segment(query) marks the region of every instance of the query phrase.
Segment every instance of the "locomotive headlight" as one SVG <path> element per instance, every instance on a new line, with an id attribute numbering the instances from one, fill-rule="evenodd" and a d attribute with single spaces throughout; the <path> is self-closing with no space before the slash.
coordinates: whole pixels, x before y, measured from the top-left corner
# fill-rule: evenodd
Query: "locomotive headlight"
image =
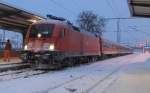
<path id="1" fill-rule="evenodd" d="M 31 50 L 32 48 L 32 43 L 29 43 L 24 46 L 24 50 Z"/>
<path id="2" fill-rule="evenodd" d="M 44 43 L 43 46 L 43 50 L 47 50 L 52 51 L 55 49 L 55 45 L 52 43 Z"/>
<path id="3" fill-rule="evenodd" d="M 37 36 L 38 38 L 42 38 L 40 37 L 42 36 L 39 32 Z"/>
<path id="4" fill-rule="evenodd" d="M 24 47 L 24 50 L 28 50 L 28 46 L 26 44 Z"/>
<path id="5" fill-rule="evenodd" d="M 49 50 L 53 51 L 55 48 L 54 44 L 50 44 L 49 49 Z"/>

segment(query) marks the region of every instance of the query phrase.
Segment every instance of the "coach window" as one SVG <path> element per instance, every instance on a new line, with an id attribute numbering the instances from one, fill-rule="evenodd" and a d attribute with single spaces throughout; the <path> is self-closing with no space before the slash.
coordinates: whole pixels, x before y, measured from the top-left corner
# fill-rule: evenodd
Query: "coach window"
<path id="1" fill-rule="evenodd" d="M 61 29 L 60 34 L 61 39 L 62 38 L 65 37 L 65 29 L 63 29 L 65 28 Z"/>

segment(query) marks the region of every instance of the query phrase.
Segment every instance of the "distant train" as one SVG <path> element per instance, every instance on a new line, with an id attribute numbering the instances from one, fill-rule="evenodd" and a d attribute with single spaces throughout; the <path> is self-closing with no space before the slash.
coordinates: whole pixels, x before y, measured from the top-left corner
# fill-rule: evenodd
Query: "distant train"
<path id="1" fill-rule="evenodd" d="M 112 43 L 112 42 L 87 32 L 80 31 L 78 28 L 65 21 L 58 18 L 50 18 L 52 19 L 42 20 L 32 24 L 29 28 L 26 35 L 25 42 L 24 50 L 22 54 L 22 60 L 26 62 L 30 62 L 35 64 L 38 68 L 45 68 L 54 69 L 63 67 L 67 66 L 71 66 L 82 63 L 95 61 L 98 60 L 104 56 L 107 56 L 120 55 L 132 53 L 132 49 L 128 47 L 115 43 Z"/>

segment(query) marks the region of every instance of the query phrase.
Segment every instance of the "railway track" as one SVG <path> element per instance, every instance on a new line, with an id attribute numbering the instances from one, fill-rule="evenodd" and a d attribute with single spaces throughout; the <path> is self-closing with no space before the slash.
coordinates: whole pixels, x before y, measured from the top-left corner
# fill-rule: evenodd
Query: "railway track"
<path id="1" fill-rule="evenodd" d="M 48 73 L 50 71 L 40 71 L 39 69 L 39 71 L 31 69 L 32 68 L 25 68 L 27 69 L 15 70 L 17 71 L 12 70 L 14 71 L 1 72 L 0 75 L 0 82 L 11 80 L 16 79 L 23 78 L 27 78 L 37 75 Z M 89 72 L 82 74 L 79 76 L 75 77 L 71 77 L 70 79 L 63 82 L 59 84 L 53 86 L 43 91 L 37 93 L 48 93 L 52 91 L 57 89 L 58 88 L 62 87 L 66 88 L 64 86 L 73 82 L 80 80 L 82 80 L 82 79 L 87 77 L 93 70 L 91 72 L 87 71 Z M 83 92 L 84 93 L 88 93 L 92 90 L 102 82 L 106 80 L 115 73 L 119 72 L 117 71 L 119 70 L 123 67 L 121 66 L 120 66 L 107 75 L 102 79 L 97 82 Z M 97 63 L 92 66 L 85 68 L 85 70 L 87 69 L 91 69 L 99 67 L 99 68 L 103 69 L 103 63 L 104 63 L 106 62 L 102 62 L 102 67 L 101 65 L 97 65 Z M 119 59 L 114 62 L 116 63 L 120 63 L 120 60 Z M 105 68 L 105 63 L 104 66 Z M 113 61 L 112 63 L 114 63 Z"/>
<path id="2" fill-rule="evenodd" d="M 70 83 L 74 82 L 78 80 L 80 80 L 87 77 L 90 73 L 91 75 L 92 70 L 91 72 L 86 73 L 83 75 L 81 75 L 77 77 L 71 79 L 59 84 L 49 88 L 46 90 L 38 93 L 48 93 L 54 90 L 64 86 Z M 86 91 L 88 91 L 97 85 L 96 83 L 94 86 L 93 86 L 88 90 Z M 114 71 L 114 72 L 107 76 L 108 77 L 111 75 L 115 72 L 117 71 Z M 100 82 L 104 80 L 105 79 L 98 81 Z M 97 66 L 93 66 L 92 68 L 93 68 Z M 84 93 L 86 93 L 85 91 Z M 106 78 L 106 77 L 105 76 L 105 78 Z M 99 84 L 99 83 L 98 82 L 98 84 Z"/>
<path id="3" fill-rule="evenodd" d="M 33 66 L 32 68 L 32 65 L 27 63 L 15 62 L 17 63 L 2 64 L 0 64 L 0 82 L 5 81 L 14 80 L 12 79 L 26 78 L 37 75 L 46 73 L 49 71 L 35 70 Z"/>
<path id="4" fill-rule="evenodd" d="M 29 69 L 25 69 L 13 71 L 8 71 L 0 73 L 0 82 L 5 81 L 16 79 L 22 78 L 26 78 L 37 75 L 43 74 L 49 72 L 47 71 L 39 71 L 31 69 L 27 68 Z"/>
<path id="5" fill-rule="evenodd" d="M 78 77 L 72 79 L 62 83 L 52 87 L 45 91 L 39 92 L 40 93 L 50 93 L 48 92 L 52 93 L 50 92 L 61 87 L 68 84 L 76 81 L 87 77 L 87 74 L 86 76 L 87 72 L 85 75 L 82 75 Z M 104 81 L 108 79 L 106 78 L 108 78 L 113 75 L 113 74 L 118 72 L 122 67 L 122 66 L 118 68 L 113 71 L 109 74 L 105 76 L 105 77 L 101 79 L 89 88 L 82 92 L 83 93 L 88 93 L 97 86 Z M 68 88 L 69 91 L 70 89 L 70 91 L 74 89 L 69 88 L 71 89 Z M 89 73 L 90 73 L 90 72 L 89 71 Z M 64 88 L 65 88 L 65 87 L 64 86 Z M 66 87 L 66 89 L 67 89 L 67 88 Z"/>
<path id="6" fill-rule="evenodd" d="M 91 93 L 92 89 L 93 90 L 101 84 L 108 80 L 108 79 L 117 73 L 124 67 L 125 67 L 126 63 L 127 62 L 131 60 L 127 60 L 123 62 L 125 62 L 125 64 L 121 65 L 116 68 L 111 72 L 105 76 L 101 79 L 99 80 L 88 88 L 81 92 L 84 93 Z M 117 78 L 114 79 L 108 84 L 106 88 L 105 87 L 101 93 L 105 93 L 105 91 L 111 84 L 117 80 Z M 133 58 L 135 57 L 130 57 Z M 92 93 L 93 93 L 93 92 L 92 91 Z"/>
<path id="7" fill-rule="evenodd" d="M 19 70 L 27 68 L 31 68 L 31 65 L 27 63 L 11 63 L 7 64 L 0 64 L 0 73 L 5 72 L 10 70 L 14 71 L 12 70 L 16 71 L 14 70 Z"/>
<path id="8" fill-rule="evenodd" d="M 113 75 L 119 71 L 120 71 L 120 69 L 124 66 L 121 66 L 117 68 L 103 78 L 99 80 L 94 84 L 87 89 L 81 92 L 84 93 L 90 93 L 94 88 L 95 90 L 95 86 L 96 87 L 105 81 Z"/>
<path id="9" fill-rule="evenodd" d="M 49 88 L 46 90 L 39 92 L 37 93 L 47 93 L 61 87 L 68 84 L 81 79 L 86 77 L 88 73 L 91 73 L 89 72 L 87 73 L 86 73 L 77 77 L 75 77 L 62 83 L 61 83 Z M 92 66 L 92 68 L 95 67 L 97 66 Z"/>

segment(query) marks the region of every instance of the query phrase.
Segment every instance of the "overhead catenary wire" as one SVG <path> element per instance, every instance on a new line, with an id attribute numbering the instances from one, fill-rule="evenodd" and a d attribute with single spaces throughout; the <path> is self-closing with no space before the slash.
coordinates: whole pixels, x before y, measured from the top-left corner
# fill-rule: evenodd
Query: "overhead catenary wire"
<path id="1" fill-rule="evenodd" d="M 129 35 L 132 35 L 132 37 L 135 41 L 136 39 L 137 41 L 138 37 L 136 37 L 130 33 L 130 31 L 141 32 L 139 33 L 145 34 L 149 36 L 150 34 L 149 32 L 147 32 L 140 30 L 121 30 L 122 33 L 125 33 Z M 113 32 L 111 33 L 116 32 L 118 31 L 116 31 L 106 31 L 109 32 Z"/>
<path id="2" fill-rule="evenodd" d="M 81 8 L 81 6 L 74 0 L 71 1 L 74 3 L 76 4 L 74 5 L 78 8 Z"/>
<path id="3" fill-rule="evenodd" d="M 150 35 L 150 33 L 148 32 L 147 32 L 140 30 L 134 30 L 132 31 L 137 31 L 143 33 L 147 35 Z"/>
<path id="4" fill-rule="evenodd" d="M 69 14 L 73 16 L 75 15 L 75 12 L 72 11 L 65 7 L 61 4 L 58 2 L 54 0 L 50 0 L 51 2 L 64 10 Z"/>
<path id="5" fill-rule="evenodd" d="M 117 22 L 117 30 L 118 28 L 117 33 L 117 42 L 120 43 L 121 36 L 120 31 L 120 19 L 118 19 Z M 115 11 L 114 12 L 114 8 L 111 4 L 109 0 L 105 0 L 107 4 L 111 9 L 113 13 L 114 15 L 115 13 L 115 16 L 119 17 L 118 13 Z"/>
<path id="6" fill-rule="evenodd" d="M 113 14 L 118 17 L 119 16 L 114 10 L 114 9 L 109 0 L 105 0 L 107 5 L 109 6 L 112 11 Z"/>
<path id="7" fill-rule="evenodd" d="M 140 42 L 142 41 L 137 41 L 136 40 L 140 38 L 134 36 L 133 34 L 132 37 L 133 38 L 136 42 L 137 43 L 134 44 L 139 44 L 137 42 Z M 121 31 L 127 33 L 129 34 L 127 35 L 132 35 L 127 32 L 129 31 Z"/>
<path id="8" fill-rule="evenodd" d="M 120 9 L 118 8 L 116 4 L 116 0 L 113 1 L 115 2 L 111 2 L 114 4 L 115 9 L 116 9 L 119 16 L 123 15 L 120 13 Z M 117 2 L 118 4 L 118 1 Z"/>
<path id="9" fill-rule="evenodd" d="M 148 32 L 147 32 L 140 30 L 132 30 L 130 31 L 134 31 L 142 33 L 148 35 L 150 35 L 150 33 Z M 122 29 L 121 32 L 125 32 L 129 33 L 129 30 L 123 31 Z M 118 32 L 116 31 L 106 31 L 109 32 Z"/>

